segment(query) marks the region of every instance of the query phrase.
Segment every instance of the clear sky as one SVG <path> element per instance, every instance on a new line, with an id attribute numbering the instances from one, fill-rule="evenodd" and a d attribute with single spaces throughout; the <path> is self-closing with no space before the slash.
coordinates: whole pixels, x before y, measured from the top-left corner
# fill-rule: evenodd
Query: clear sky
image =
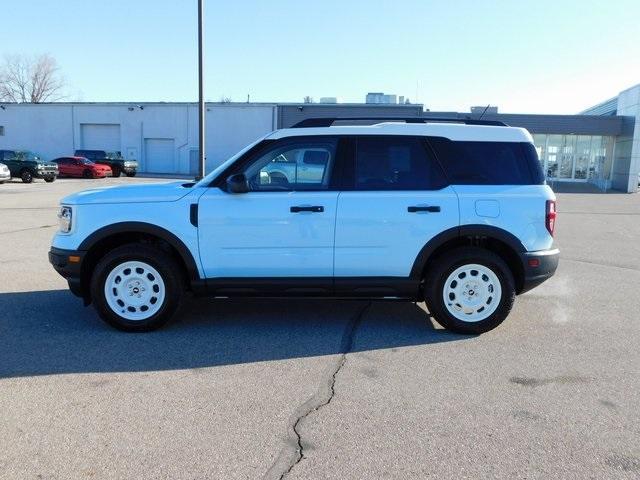
<path id="1" fill-rule="evenodd" d="M 640 0 L 475 1 L 471 0 L 206 0 L 206 98 L 212 102 L 228 96 L 234 101 L 245 101 L 249 93 L 252 101 L 302 101 L 303 97 L 338 96 L 343 102 L 363 102 L 367 91 L 380 91 L 407 96 L 433 110 L 467 111 L 471 105 L 498 105 L 501 112 L 574 113 L 640 82 Z M 0 35 L 0 54 L 28 54 L 49 53 L 57 59 L 69 85 L 69 100 L 96 101 L 193 101 L 197 99 L 197 0 L 2 0 L 2 27 Z"/>

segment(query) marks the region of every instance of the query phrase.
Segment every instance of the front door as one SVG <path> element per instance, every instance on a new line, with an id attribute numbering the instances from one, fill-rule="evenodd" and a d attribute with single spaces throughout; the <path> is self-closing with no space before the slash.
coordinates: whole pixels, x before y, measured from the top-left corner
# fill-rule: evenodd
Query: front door
<path id="1" fill-rule="evenodd" d="M 67 169 L 68 168 L 71 176 L 76 176 L 78 177 L 83 175 L 84 169 L 84 164 L 80 161 L 76 159 L 67 159 L 68 165 Z"/>
<path id="2" fill-rule="evenodd" d="M 330 182 L 336 155 L 336 139 L 331 137 L 306 137 L 280 140 L 256 152 L 233 173 L 245 173 L 250 187 L 250 192 L 234 194 L 213 186 L 200 197 L 198 221 L 200 257 L 207 279 L 224 278 L 253 279 L 297 277 L 321 278 L 331 289 L 336 208 L 338 192 L 331 188 Z"/>

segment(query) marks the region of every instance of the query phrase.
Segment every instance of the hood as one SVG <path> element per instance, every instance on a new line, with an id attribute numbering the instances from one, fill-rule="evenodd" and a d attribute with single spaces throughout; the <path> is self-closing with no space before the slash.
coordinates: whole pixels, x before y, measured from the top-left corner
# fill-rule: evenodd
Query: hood
<path id="1" fill-rule="evenodd" d="M 129 203 L 158 202 L 169 202 L 176 201 L 188 194 L 192 189 L 185 185 L 191 185 L 184 182 L 170 182 L 172 183 L 152 184 L 142 184 L 99 188 L 82 191 L 63 198 L 59 203 L 67 205 L 100 204 Z"/>

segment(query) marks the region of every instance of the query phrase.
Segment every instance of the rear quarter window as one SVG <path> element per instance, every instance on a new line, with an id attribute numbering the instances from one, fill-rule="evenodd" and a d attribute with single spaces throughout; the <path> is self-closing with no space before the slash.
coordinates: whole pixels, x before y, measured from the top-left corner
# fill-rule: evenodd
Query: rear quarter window
<path id="1" fill-rule="evenodd" d="M 454 141 L 440 137 L 430 137 L 429 141 L 442 165 L 451 184 L 498 185 L 527 185 L 544 183 L 544 179 L 534 146 L 525 142 L 498 142 Z"/>

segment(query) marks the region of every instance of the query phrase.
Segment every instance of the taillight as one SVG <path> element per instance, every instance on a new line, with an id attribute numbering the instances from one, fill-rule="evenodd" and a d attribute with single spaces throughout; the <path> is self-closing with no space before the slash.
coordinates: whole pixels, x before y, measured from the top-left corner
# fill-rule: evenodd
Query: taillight
<path id="1" fill-rule="evenodd" d="M 556 200 L 546 200 L 546 227 L 552 237 L 554 234 L 555 224 L 557 216 L 556 205 Z"/>

